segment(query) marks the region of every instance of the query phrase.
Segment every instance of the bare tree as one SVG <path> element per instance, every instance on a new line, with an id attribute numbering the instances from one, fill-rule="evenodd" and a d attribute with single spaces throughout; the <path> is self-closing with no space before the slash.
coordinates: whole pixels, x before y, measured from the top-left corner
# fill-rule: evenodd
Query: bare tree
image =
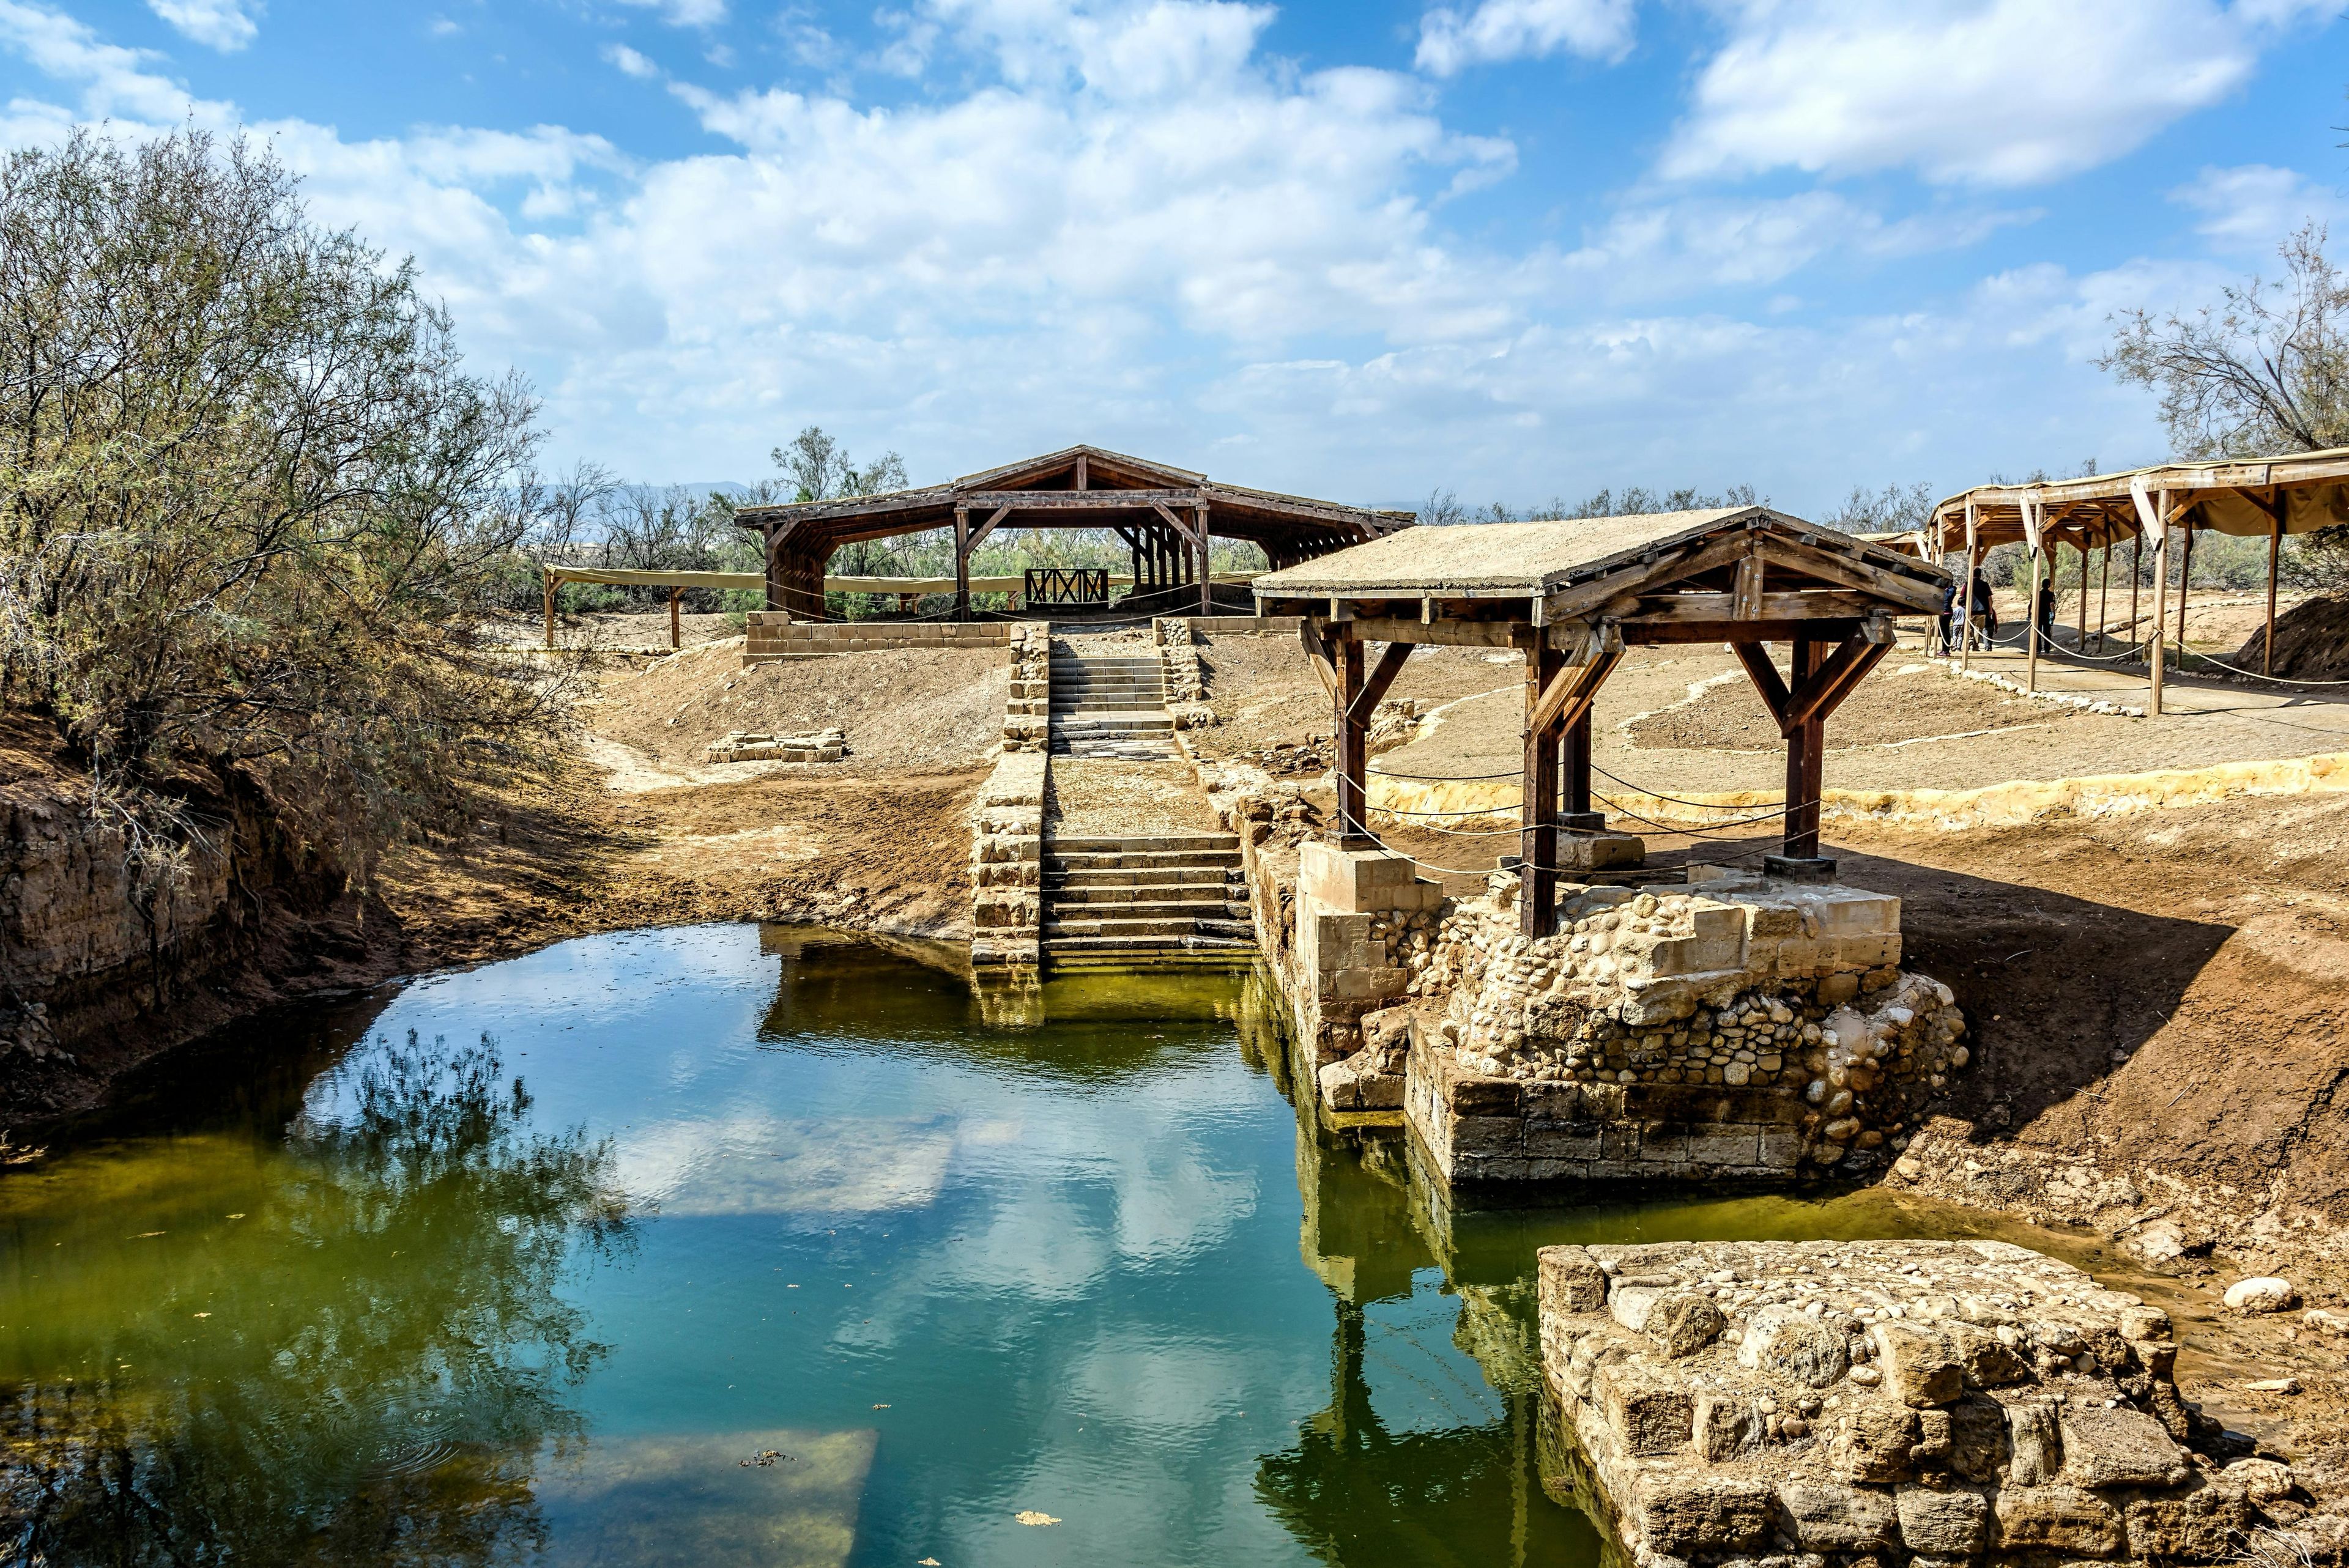
<path id="1" fill-rule="evenodd" d="M 2326 227 L 2312 221 L 2280 247 L 2285 276 L 2273 282 L 2258 277 L 2224 288 L 2220 304 L 2185 315 L 2128 310 L 2116 316 L 2113 347 L 2096 362 L 2122 380 L 2156 391 L 2174 455 L 2190 459 L 2239 457 L 2349 446 L 2349 276 L 2329 261 Z"/>
<path id="2" fill-rule="evenodd" d="M 1894 483 L 1874 491 L 1857 486 L 1838 509 L 1819 521 L 1848 533 L 1890 532 L 1920 527 L 1930 516 L 1936 498 L 1928 483 L 1920 480 L 1906 486 Z"/>

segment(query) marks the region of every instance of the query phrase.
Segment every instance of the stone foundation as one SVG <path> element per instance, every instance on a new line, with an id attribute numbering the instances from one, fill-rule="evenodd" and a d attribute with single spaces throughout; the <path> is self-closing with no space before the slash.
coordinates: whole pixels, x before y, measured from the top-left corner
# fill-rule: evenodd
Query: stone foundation
<path id="1" fill-rule="evenodd" d="M 1873 1171 L 1900 1148 L 1949 1075 L 1967 1063 L 1963 1019 L 1939 982 L 1899 971 L 1899 900 L 1850 888 L 1721 877 L 1692 889 L 1569 888 L 1557 936 L 1530 940 L 1516 932 L 1514 876 L 1495 874 L 1489 897 L 1457 905 L 1426 950 L 1410 954 L 1405 994 L 1416 997 L 1402 1098 L 1407 1118 L 1447 1181 L 1763 1178 Z"/>
<path id="2" fill-rule="evenodd" d="M 730 732 L 705 748 L 705 758 L 711 763 L 764 760 L 808 763 L 842 761 L 847 754 L 845 732 L 836 729 L 785 737 L 763 732 Z"/>
<path id="3" fill-rule="evenodd" d="M 1588 1508 L 1638 1568 L 1708 1564 L 1826 1568 L 2121 1562 L 2219 1563 L 2240 1559 L 2265 1501 L 2282 1501 L 2294 1486 L 2286 1466 L 2257 1459 L 2224 1465 L 2189 1446 L 2216 1430 L 2183 1405 L 2171 1377 L 2176 1349 L 2165 1315 L 2062 1264 L 2006 1243 L 1694 1243 L 1545 1249 L 1539 1256 L 1540 1361 L 1563 1444 L 1550 1489 Z"/>

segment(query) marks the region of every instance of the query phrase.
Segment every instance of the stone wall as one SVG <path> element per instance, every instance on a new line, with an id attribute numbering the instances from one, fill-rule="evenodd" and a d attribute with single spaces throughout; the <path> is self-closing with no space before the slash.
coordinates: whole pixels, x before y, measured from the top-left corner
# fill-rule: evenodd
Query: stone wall
<path id="1" fill-rule="evenodd" d="M 978 623 L 853 621 L 849 622 L 793 621 L 786 612 L 759 611 L 746 614 L 745 662 L 756 662 L 893 648 L 936 646 L 1001 646 L 1009 642 L 1012 632 L 1031 623 L 987 622 Z"/>
<path id="2" fill-rule="evenodd" d="M 1317 840 L 1299 843 L 1294 903 L 1294 1005 L 1298 1036 L 1317 1068 L 1325 1068 L 1363 1049 L 1363 1018 L 1403 1000 L 1409 981 L 1408 961 L 1433 943 L 1446 903 L 1440 883 L 1418 878 L 1411 860 L 1386 851 L 1345 850 Z"/>
<path id="3" fill-rule="evenodd" d="M 1690 889 L 1569 888 L 1557 936 L 1529 940 L 1516 930 L 1514 876 L 1495 874 L 1489 897 L 1458 903 L 1426 948 L 1407 954 L 1405 995 L 1434 1001 L 1414 1016 L 1403 1097 L 1406 1116 L 1449 1181 L 1790 1177 L 1808 1171 L 1873 1170 L 1901 1147 L 1950 1073 L 1967 1065 L 1963 1020 L 1945 985 L 1899 970 L 1899 900 L 1845 887 L 1721 877 Z"/>
<path id="4" fill-rule="evenodd" d="M 1006 753 L 1049 751 L 1050 711 L 1050 627 L 1044 623 L 1024 623 L 1012 625 L 1009 644 L 1011 660 L 1010 685 L 1007 699 L 1002 744 Z"/>
<path id="5" fill-rule="evenodd" d="M 972 872 L 973 909 L 972 964 L 979 968 L 1033 967 L 1040 962 L 1041 865 L 1042 828 L 1049 757 L 1044 753 L 1006 751 L 977 797 L 973 809 Z"/>
<path id="6" fill-rule="evenodd" d="M 2023 1248 L 1994 1242 L 1679 1243 L 1547 1248 L 1538 1257 L 1542 1374 L 1564 1442 L 1545 1487 L 1590 1510 L 1638 1568 L 1731 1563 L 1831 1568 L 2234 1561 L 2295 1487 L 2290 1469 L 2267 1460 L 2222 1462 L 2189 1446 L 2219 1438 L 2218 1427 L 2184 1405 L 2171 1378 L 2176 1348 L 2167 1316 L 2134 1295 L 2105 1290 L 2080 1271 Z"/>

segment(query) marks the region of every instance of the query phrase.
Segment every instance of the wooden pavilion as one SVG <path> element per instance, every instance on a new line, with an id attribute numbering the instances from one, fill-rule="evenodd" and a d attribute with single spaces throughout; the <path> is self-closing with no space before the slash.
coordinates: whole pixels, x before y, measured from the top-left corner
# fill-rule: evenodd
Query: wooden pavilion
<path id="1" fill-rule="evenodd" d="M 1412 526 L 1413 512 L 1367 510 L 1211 481 L 1206 476 L 1085 445 L 931 486 L 832 500 L 742 508 L 735 521 L 764 536 L 767 606 L 805 619 L 823 619 L 824 564 L 843 544 L 952 527 L 955 540 L 957 618 L 969 617 L 969 565 L 973 553 L 997 528 L 1108 528 L 1126 545 L 1133 563 L 1131 605 L 1173 613 L 1213 613 L 1214 582 L 1207 557 L 1211 536 L 1257 542 L 1278 569 Z"/>
<path id="2" fill-rule="evenodd" d="M 1538 936 L 1555 930 L 1560 835 L 1604 826 L 1590 808 L 1591 707 L 1629 645 L 1723 642 L 1733 646 L 1787 741 L 1784 847 L 1764 867 L 1784 875 L 1832 875 L 1817 851 L 1826 722 L 1837 705 L 1894 645 L 1893 617 L 1937 613 L 1948 578 L 1936 565 L 1760 506 L 1647 515 L 1415 530 L 1407 537 L 1381 539 L 1256 579 L 1259 613 L 1299 614 L 1302 638 L 1334 701 L 1340 830 L 1350 841 L 1367 846 L 1367 730 L 1373 710 L 1418 644 L 1516 647 L 1526 657 L 1520 902 L 1525 932 Z M 1766 647 L 1775 641 L 1790 645 L 1789 675 L 1782 677 Z M 1371 643 L 1386 645 L 1372 663 Z"/>
<path id="3" fill-rule="evenodd" d="M 2030 551 L 2033 572 L 2026 604 L 2035 603 L 2042 568 L 2053 576 L 2059 545 L 2069 544 L 2082 556 L 2077 622 L 2082 653 L 2092 634 L 2087 606 L 2090 554 L 2101 551 L 2095 635 L 2100 643 L 2108 627 L 2112 547 L 2124 540 L 2130 543 L 2128 632 L 2140 624 L 2138 566 L 2150 542 L 2156 597 L 2147 639 L 2152 711 L 2160 712 L 2168 561 L 2174 534 L 2180 562 L 2177 636 L 2182 651 L 2193 538 L 2200 531 L 2269 541 L 2266 627 L 2262 674 L 2271 674 L 2279 560 L 2283 537 L 2349 522 L 2349 449 L 2332 449 L 2230 462 L 2170 464 L 2060 481 L 1977 486 L 1940 501 L 1916 537 L 1919 552 L 1936 559 L 1962 552 L 1970 579 L 1986 550 L 2003 543 L 2024 542 Z M 2030 676 L 2034 685 L 2040 641 L 2035 616 L 2026 614 Z"/>

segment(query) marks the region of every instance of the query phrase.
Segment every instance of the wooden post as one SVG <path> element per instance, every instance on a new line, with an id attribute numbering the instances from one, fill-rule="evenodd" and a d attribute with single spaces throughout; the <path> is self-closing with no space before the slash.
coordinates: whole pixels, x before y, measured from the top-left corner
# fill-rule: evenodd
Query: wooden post
<path id="1" fill-rule="evenodd" d="M 2137 634 L 2139 618 L 2140 592 L 2143 573 L 2142 552 L 2143 548 L 2143 532 L 2141 527 L 2133 539 L 2130 575 L 2130 598 L 2128 628 L 2133 640 Z"/>
<path id="2" fill-rule="evenodd" d="M 2113 546 L 2111 536 L 2108 532 L 2101 552 L 2099 597 L 2096 634 L 2096 650 L 2100 655 L 2106 645 L 2106 632 L 2108 623 L 2110 557 Z"/>
<path id="3" fill-rule="evenodd" d="M 2280 548 L 2283 527 L 2283 493 L 2279 490 L 2274 493 L 2272 503 L 2271 548 L 2266 597 L 2265 631 L 2263 641 L 2263 675 L 2272 676 L 2272 642 L 2275 630 Z"/>
<path id="4" fill-rule="evenodd" d="M 2148 713 L 2154 717 L 2161 714 L 2166 658 L 2164 642 L 2166 616 L 2168 543 L 2171 531 L 2168 515 L 2168 491 L 2156 491 L 2157 516 L 2163 525 L 2162 536 L 2157 542 L 2153 576 L 2156 603 L 2151 620 L 2150 674 Z"/>
<path id="5" fill-rule="evenodd" d="M 1971 646 L 1980 624 L 1979 613 L 1973 602 L 1974 580 L 1980 567 L 1980 549 L 1978 542 L 1970 530 L 1966 575 L 1961 590 L 1966 606 L 1965 633 L 1961 639 L 1960 661 L 1961 672 L 1970 667 Z"/>
<path id="6" fill-rule="evenodd" d="M 2180 671 L 2184 673 L 2188 647 L 2187 626 L 2190 589 L 2190 568 L 2194 531 L 2189 521 L 2181 516 L 2180 521 L 2186 530 L 2181 557 L 2178 636 Z"/>
<path id="7" fill-rule="evenodd" d="M 968 621 L 970 609 L 968 580 L 969 576 L 968 552 L 969 514 L 968 508 L 958 507 L 955 509 L 956 593 L 956 618 L 959 621 Z"/>
<path id="8" fill-rule="evenodd" d="M 1587 710 L 1579 719 L 1567 729 L 1562 739 L 1562 812 L 1568 818 L 1588 816 L 1592 813 L 1592 715 Z"/>
<path id="9" fill-rule="evenodd" d="M 1367 715 L 1357 720 L 1351 711 L 1365 685 L 1365 645 L 1349 624 L 1333 622 L 1329 628 L 1333 667 L 1337 677 L 1333 692 L 1340 844 L 1349 847 L 1367 847 L 1373 841 L 1368 832 L 1366 785 L 1367 765 Z"/>
<path id="10" fill-rule="evenodd" d="M 2035 692 L 2040 635 L 2037 605 L 2042 567 L 2041 552 L 2034 549 L 2032 553 L 2033 570 L 2027 593 L 2025 611 L 2028 624 L 2027 638 L 2027 686 Z"/>
<path id="11" fill-rule="evenodd" d="M 672 651 L 681 648 L 679 601 L 684 589 L 672 587 L 668 600 L 669 624 Z"/>
<path id="12" fill-rule="evenodd" d="M 1543 628 L 1525 626 L 1515 634 L 1526 660 L 1526 722 L 1521 784 L 1520 883 L 1520 932 L 1532 938 L 1554 934 L 1558 878 L 1558 834 L 1557 826 L 1559 765 L 1559 727 L 1555 720 L 1543 721 L 1539 715 L 1542 695 L 1564 666 L 1564 655 L 1552 646 Z"/>
<path id="13" fill-rule="evenodd" d="M 1819 853 L 1820 799 L 1824 773 L 1824 717 L 1815 717 L 1795 727 L 1788 735 L 1785 795 L 1786 814 L 1783 854 L 1787 860 L 1817 860 Z M 1792 645 L 1788 689 L 1798 692 L 1826 657 L 1826 645 L 1799 634 Z"/>
<path id="14" fill-rule="evenodd" d="M 1212 573 L 1209 545 L 1209 508 L 1203 502 L 1195 509 L 1195 524 L 1197 534 L 1198 578 L 1200 595 L 1200 613 L 1203 616 L 1214 614 L 1212 596 Z"/>
<path id="15" fill-rule="evenodd" d="M 543 582 L 544 610 L 544 646 L 551 651 L 555 645 L 554 605 L 555 593 L 555 580 L 552 572 L 543 566 Z"/>

